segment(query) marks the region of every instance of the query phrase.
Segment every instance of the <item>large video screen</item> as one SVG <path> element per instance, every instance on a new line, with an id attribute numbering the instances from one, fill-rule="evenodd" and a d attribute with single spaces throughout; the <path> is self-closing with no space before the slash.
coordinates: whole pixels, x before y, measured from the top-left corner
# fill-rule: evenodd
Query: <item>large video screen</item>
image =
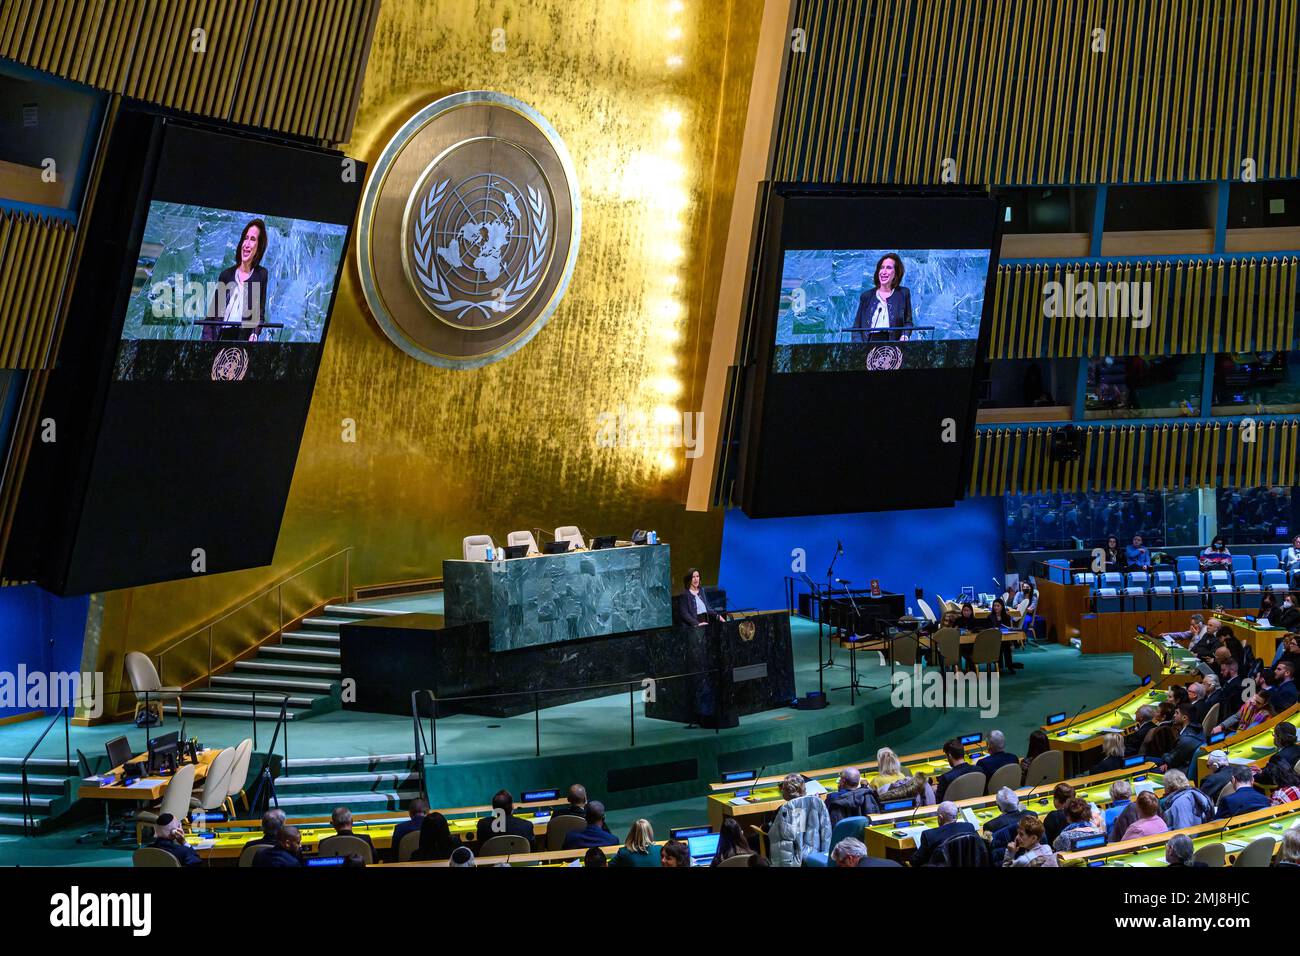
<path id="1" fill-rule="evenodd" d="M 795 249 L 784 252 L 773 367 L 778 372 L 870 370 L 875 371 L 972 365 L 975 361 L 990 257 L 989 250 L 949 249 Z"/>
<path id="2" fill-rule="evenodd" d="M 262 211 L 222 209 L 189 203 L 153 201 L 150 205 L 139 250 L 115 371 L 118 380 L 208 378 L 240 379 L 309 374 L 315 349 L 293 346 L 320 343 L 330 309 L 348 232 L 347 225 L 266 214 Z M 213 343 L 237 343 L 251 347 L 243 354 L 216 347 Z"/>
<path id="3" fill-rule="evenodd" d="M 767 187 L 744 358 L 744 411 L 733 497 L 750 518 L 947 507 L 964 494 L 972 448 L 976 388 L 984 357 L 998 239 L 998 204 L 986 191 L 968 188 L 884 188 L 777 183 Z"/>
<path id="4" fill-rule="evenodd" d="M 6 556 L 6 567 L 61 594 L 101 591 L 266 565 L 272 561 L 364 177 L 364 166 L 331 151 L 296 146 L 162 116 L 145 108 L 130 108 L 116 120 L 103 166 L 114 187 L 100 190 L 84 226 L 87 252 L 80 261 L 55 371 L 41 413 L 59 424 L 59 442 L 33 445 L 20 512 L 33 517 L 17 532 L 23 543 Z"/>

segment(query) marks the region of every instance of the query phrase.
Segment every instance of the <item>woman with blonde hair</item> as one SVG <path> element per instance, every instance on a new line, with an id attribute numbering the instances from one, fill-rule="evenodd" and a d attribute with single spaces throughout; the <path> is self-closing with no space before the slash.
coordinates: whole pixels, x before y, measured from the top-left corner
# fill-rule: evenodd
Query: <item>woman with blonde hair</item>
<path id="1" fill-rule="evenodd" d="M 1124 737 L 1118 733 L 1105 733 L 1102 738 L 1102 746 L 1103 758 L 1090 770 L 1090 776 L 1109 772 L 1115 770 L 1123 769 L 1126 751 Z"/>
<path id="2" fill-rule="evenodd" d="M 904 775 L 899 758 L 891 748 L 883 747 L 878 750 L 876 756 L 877 769 L 875 774 L 869 782 L 869 786 L 878 793 L 887 788 L 892 784 L 904 778 Z"/>
<path id="3" fill-rule="evenodd" d="M 1284 833 L 1280 852 L 1274 866 L 1300 867 L 1300 825 L 1294 825 Z"/>
<path id="4" fill-rule="evenodd" d="M 654 844 L 654 834 L 650 822 L 645 819 L 637 819 L 630 828 L 624 845 L 613 857 L 609 865 L 615 867 L 659 867 L 661 864 L 659 848 Z"/>

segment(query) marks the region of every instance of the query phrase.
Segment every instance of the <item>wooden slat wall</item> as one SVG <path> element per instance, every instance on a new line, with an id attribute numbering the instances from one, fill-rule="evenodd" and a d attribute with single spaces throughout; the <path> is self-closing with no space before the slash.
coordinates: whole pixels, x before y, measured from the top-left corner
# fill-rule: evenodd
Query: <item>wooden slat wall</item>
<path id="1" fill-rule="evenodd" d="M 380 0 L 5 0 L 0 5 L 0 56 L 87 85 L 192 113 L 336 144 L 349 140 L 367 53 Z M 206 30 L 206 52 L 194 52 L 192 30 Z"/>
<path id="2" fill-rule="evenodd" d="M 51 358 L 51 345 L 56 326 L 58 298 L 63 287 L 73 247 L 75 228 L 69 223 L 56 219 L 0 210 L 0 369 L 33 369 L 46 367 Z"/>
<path id="3" fill-rule="evenodd" d="M 1048 492 L 1174 490 L 1202 487 L 1253 487 L 1263 485 L 1293 485 L 1300 482 L 1300 422 L 1293 420 L 1256 420 L 1251 441 L 1244 422 L 1089 426 L 1082 429 L 1084 450 L 1079 462 L 1053 462 L 1050 453 L 1052 428 L 1037 427 L 984 429 L 977 432 L 969 493 L 975 496 Z"/>
<path id="4" fill-rule="evenodd" d="M 1208 351 L 1289 350 L 1296 339 L 1300 257 L 1268 255 L 1246 259 L 1132 263 L 1066 263 L 999 266 L 988 356 L 994 359 L 1202 353 Z M 1068 273 L 1074 282 L 1150 282 L 1150 325 L 1140 329 L 1126 319 L 1045 315 L 1045 287 L 1050 281 L 1064 284 Z"/>
<path id="5" fill-rule="evenodd" d="M 1295 0 L 1171 0 L 1109 3 L 1081 0 L 798 0 L 793 25 L 805 31 L 806 51 L 789 53 L 773 178 L 787 181 L 941 183 L 946 157 L 955 161 L 956 182 L 990 184 L 1048 184 L 1238 179 L 1245 159 L 1253 159 L 1259 179 L 1300 176 L 1297 72 L 1300 67 L 1300 4 Z M 1104 29 L 1106 52 L 1093 52 L 1093 30 Z"/>

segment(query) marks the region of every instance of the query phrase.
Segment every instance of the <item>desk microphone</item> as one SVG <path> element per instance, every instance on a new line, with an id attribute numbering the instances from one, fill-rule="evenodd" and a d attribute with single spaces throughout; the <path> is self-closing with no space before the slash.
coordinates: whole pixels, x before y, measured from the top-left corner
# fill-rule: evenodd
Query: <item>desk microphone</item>
<path id="1" fill-rule="evenodd" d="M 1065 727 L 1062 728 L 1062 731 L 1068 731 L 1075 721 L 1088 705 L 1084 703 L 1075 714 L 1067 723 Z"/>

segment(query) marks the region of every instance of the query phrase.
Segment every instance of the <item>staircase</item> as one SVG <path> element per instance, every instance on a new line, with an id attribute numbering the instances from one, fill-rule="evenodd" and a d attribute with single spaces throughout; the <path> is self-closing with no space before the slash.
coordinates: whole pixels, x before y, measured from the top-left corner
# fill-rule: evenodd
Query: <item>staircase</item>
<path id="1" fill-rule="evenodd" d="M 283 695 L 288 694 L 287 714 L 288 720 L 299 720 L 338 709 L 340 681 L 339 625 L 373 617 L 400 614 L 398 610 L 369 608 L 364 605 L 326 605 L 323 609 L 303 619 L 294 631 L 285 631 L 279 644 L 263 644 L 253 657 L 236 662 L 230 671 L 211 677 L 208 687 L 183 691 L 181 695 L 184 715 L 247 720 L 252 717 L 255 690 L 257 719 L 277 720 Z M 175 701 L 163 705 L 164 713 L 175 714 Z"/>
<path id="2" fill-rule="evenodd" d="M 414 753 L 402 754 L 316 758 L 290 758 L 283 767 L 289 774 L 275 779 L 275 789 L 279 805 L 290 819 L 314 816 L 328 816 L 337 806 L 347 806 L 355 813 L 392 811 L 399 814 L 405 810 L 409 801 L 421 795 L 419 770 Z"/>
<path id="3" fill-rule="evenodd" d="M 68 809 L 72 802 L 74 791 L 81 783 L 76 762 L 69 763 L 61 757 L 53 758 L 32 757 L 27 764 L 30 803 L 35 824 L 38 829 Z M 21 829 L 23 825 L 22 771 L 22 756 L 0 757 L 0 827 Z"/>

